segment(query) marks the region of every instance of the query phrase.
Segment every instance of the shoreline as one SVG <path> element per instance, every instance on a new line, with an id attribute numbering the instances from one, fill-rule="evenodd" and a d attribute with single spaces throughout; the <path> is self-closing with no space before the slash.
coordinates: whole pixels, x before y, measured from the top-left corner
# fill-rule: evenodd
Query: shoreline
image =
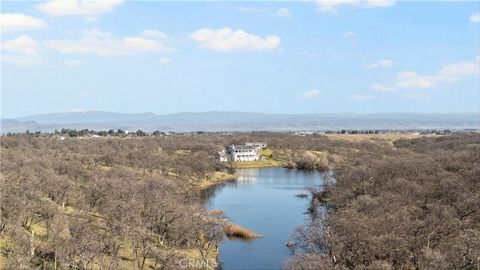
<path id="1" fill-rule="evenodd" d="M 267 160 L 259 161 L 250 161 L 234 162 L 230 162 L 229 167 L 234 170 L 237 169 L 246 169 L 261 168 L 282 167 L 286 167 L 287 165 L 286 163 L 281 161 L 275 160 L 268 158 Z M 199 184 L 197 186 L 198 190 L 203 190 L 208 188 L 212 186 L 235 180 L 236 178 L 235 174 L 220 171 L 216 171 L 207 175 L 205 179 Z"/>
<path id="2" fill-rule="evenodd" d="M 197 187 L 200 191 L 216 185 L 231 181 L 234 181 L 237 177 L 233 174 L 217 171 L 207 175 L 207 176 L 205 180 L 200 183 Z"/>
<path id="3" fill-rule="evenodd" d="M 283 167 L 287 165 L 285 162 L 280 161 L 268 158 L 264 159 L 266 160 L 258 161 L 249 161 L 235 162 L 231 162 L 230 165 L 232 169 L 237 169 L 256 168 L 260 168 L 279 167 Z"/>

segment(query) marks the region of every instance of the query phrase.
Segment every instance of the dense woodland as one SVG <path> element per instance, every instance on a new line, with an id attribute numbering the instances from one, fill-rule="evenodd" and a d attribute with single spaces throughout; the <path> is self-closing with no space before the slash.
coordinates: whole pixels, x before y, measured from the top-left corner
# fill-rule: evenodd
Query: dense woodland
<path id="1" fill-rule="evenodd" d="M 285 264 L 288 269 L 454 269 L 480 269 L 480 135 L 473 134 L 395 141 L 394 147 L 378 144 L 376 148 L 362 148 L 345 156 L 345 160 L 337 165 L 335 169 L 336 184 L 330 187 L 324 194 L 323 206 L 327 208 L 329 214 L 316 217 L 309 224 L 299 228 L 293 237 L 296 242 L 304 251 Z"/>
<path id="2" fill-rule="evenodd" d="M 85 138 L 73 137 L 62 138 L 41 134 L 16 135 L 1 138 L 1 201 L 0 248 L 4 267 L 8 269 L 179 269 L 179 259 L 193 257 L 207 261 L 216 256 L 216 247 L 224 236 L 222 220 L 206 212 L 202 206 L 201 187 L 215 172 L 228 170 L 231 164 L 217 162 L 214 154 L 230 143 L 238 144 L 247 141 L 266 141 L 273 150 L 270 157 L 291 168 L 334 170 L 336 183 L 329 186 L 320 203 L 311 203 L 327 206 L 329 214 L 316 216 L 305 226 L 300 227 L 292 237 L 300 252 L 284 265 L 288 269 L 478 269 L 480 261 L 480 137 L 476 134 L 430 137 L 392 142 L 380 139 L 353 141 L 341 140 L 319 135 L 298 136 L 279 133 L 249 133 L 229 135 L 211 134 L 155 136 Z"/>
<path id="3" fill-rule="evenodd" d="M 207 218 L 198 198 L 195 186 L 210 172 L 220 169 L 212 154 L 213 147 L 207 142 L 192 142 L 187 138 L 158 139 L 150 138 L 73 139 L 59 140 L 55 137 L 26 135 L 2 138 L 2 162 L 1 167 L 2 185 L 1 208 L 2 217 L 0 226 L 5 267 L 9 269 L 122 269 L 176 269 L 178 259 L 196 254 L 209 258 L 223 235 L 222 228 Z"/>

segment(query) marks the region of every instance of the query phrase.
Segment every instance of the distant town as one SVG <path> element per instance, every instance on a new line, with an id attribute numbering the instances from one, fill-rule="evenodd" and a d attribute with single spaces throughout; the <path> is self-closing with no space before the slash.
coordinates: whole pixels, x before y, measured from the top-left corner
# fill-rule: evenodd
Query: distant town
<path id="1" fill-rule="evenodd" d="M 389 129 L 353 130 L 348 129 L 320 131 L 297 131 L 293 132 L 259 131 L 231 131 L 227 132 L 217 131 L 198 131 L 188 132 L 160 131 L 158 130 L 151 132 L 141 130 L 131 131 L 119 129 L 115 130 L 97 130 L 83 129 L 79 130 L 75 129 L 62 129 L 51 132 L 32 131 L 28 130 L 24 132 L 12 132 L 2 133 L 2 136 L 27 135 L 34 135 L 38 136 L 42 135 L 51 136 L 55 136 L 59 138 L 71 137 L 88 138 L 115 137 L 134 137 L 179 135 L 186 136 L 217 134 L 221 135 L 242 134 L 269 133 L 282 133 L 300 136 L 315 135 L 359 135 L 390 134 L 402 134 L 425 135 L 444 135 L 468 133 L 476 133 L 480 132 L 480 129 L 411 129 L 403 130 Z"/>

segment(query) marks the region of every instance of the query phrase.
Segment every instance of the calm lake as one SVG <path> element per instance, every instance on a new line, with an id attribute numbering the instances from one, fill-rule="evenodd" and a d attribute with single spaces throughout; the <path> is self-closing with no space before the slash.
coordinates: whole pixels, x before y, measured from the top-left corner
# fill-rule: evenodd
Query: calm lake
<path id="1" fill-rule="evenodd" d="M 232 269 L 281 269 L 283 262 L 295 252 L 285 245 L 298 225 L 304 224 L 310 216 L 306 212 L 310 202 L 310 198 L 299 198 L 294 195 L 307 191 L 309 187 L 320 187 L 323 183 L 325 172 L 313 171 L 305 171 L 276 167 L 274 168 L 250 169 L 236 169 L 237 180 L 212 187 L 207 193 L 207 208 L 212 209 L 220 209 L 225 211 L 225 215 L 235 223 L 261 234 L 263 237 L 248 241 L 225 239 L 220 247 L 220 257 L 221 269 L 227 270 Z"/>

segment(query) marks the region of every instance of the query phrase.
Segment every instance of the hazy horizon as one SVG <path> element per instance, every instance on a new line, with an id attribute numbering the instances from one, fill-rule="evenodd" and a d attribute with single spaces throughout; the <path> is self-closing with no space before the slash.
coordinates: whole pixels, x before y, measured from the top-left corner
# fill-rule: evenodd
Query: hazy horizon
<path id="1" fill-rule="evenodd" d="M 12 132 L 22 132 L 29 130 L 48 132 L 65 128 L 69 129 L 112 130 L 120 129 L 127 130 L 142 130 L 152 132 L 157 130 L 187 132 L 196 131 L 260 131 L 294 131 L 315 130 L 319 131 L 348 129 L 367 130 L 377 130 L 381 129 L 392 130 L 410 130 L 443 129 L 466 130 L 480 128 L 480 113 L 458 113 L 454 114 L 448 113 L 436 114 L 414 113 L 381 113 L 371 114 L 349 113 L 327 114 L 272 114 L 249 112 L 228 112 L 178 113 L 161 115 L 151 113 L 127 114 L 93 111 L 84 112 L 42 114 L 10 119 L 3 119 L 1 127 L 3 133 Z"/>
<path id="2" fill-rule="evenodd" d="M 181 114 L 195 114 L 218 113 L 228 113 L 251 114 L 280 115 L 312 115 L 316 114 L 321 115 L 345 115 L 349 114 L 360 115 L 377 115 L 400 114 L 423 114 L 442 115 L 465 114 L 476 114 L 480 115 L 480 112 L 467 111 L 463 112 L 397 112 L 377 112 L 369 113 L 347 112 L 349 111 L 331 113 L 327 112 L 315 113 L 317 112 L 297 113 L 267 112 L 253 111 L 220 111 L 216 110 L 208 111 L 182 111 L 166 113 L 156 113 L 147 111 L 143 112 L 127 112 L 129 113 L 121 112 L 106 111 L 96 110 L 90 110 L 78 111 L 74 111 L 58 112 L 49 112 L 36 114 L 26 115 L 22 115 L 10 117 L 0 117 L 0 119 L 15 119 L 38 116 L 51 115 L 63 114 L 76 113 L 96 113 L 119 114 L 132 115 L 153 114 L 157 116 L 163 116 Z"/>

